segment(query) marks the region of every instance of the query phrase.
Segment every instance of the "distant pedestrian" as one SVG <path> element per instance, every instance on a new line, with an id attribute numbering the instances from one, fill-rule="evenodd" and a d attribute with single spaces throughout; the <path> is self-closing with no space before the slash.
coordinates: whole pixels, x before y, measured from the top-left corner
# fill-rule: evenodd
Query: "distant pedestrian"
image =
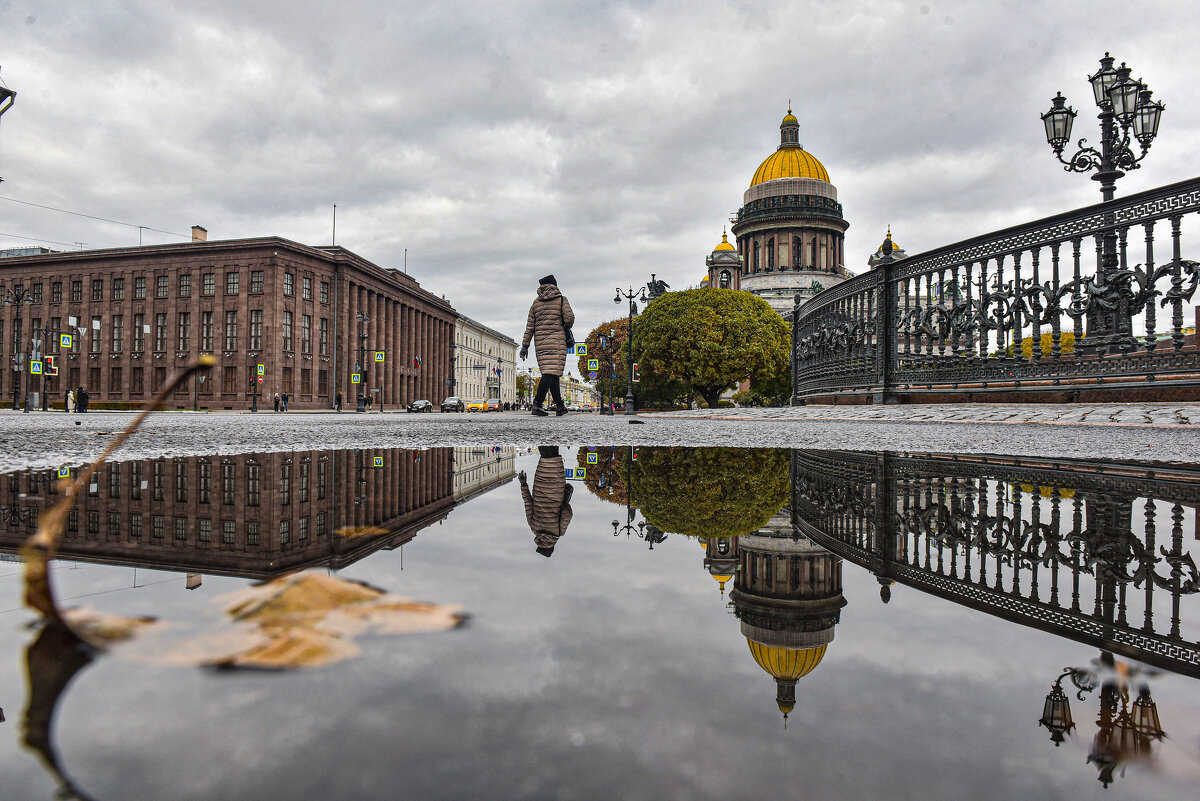
<path id="1" fill-rule="evenodd" d="M 281 399 L 279 393 L 275 393 L 273 399 L 274 407 L 274 411 L 278 413 L 281 407 Z"/>
<path id="2" fill-rule="evenodd" d="M 76 392 L 73 390 L 68 390 L 66 397 L 66 411 L 69 413 L 77 410 L 75 409 L 76 399 Z"/>
<path id="3" fill-rule="evenodd" d="M 284 392 L 281 397 L 281 408 L 283 412 L 288 412 L 289 394 L 286 392 Z"/>
<path id="4" fill-rule="evenodd" d="M 87 412 L 90 398 L 90 393 L 84 388 L 80 388 L 80 408 L 81 412 L 85 413 Z"/>
<path id="5" fill-rule="evenodd" d="M 335 408 L 338 413 L 342 410 L 343 402 L 343 394 L 341 391 L 337 391 L 335 399 Z"/>
<path id="6" fill-rule="evenodd" d="M 531 341 L 535 343 L 536 357 L 541 374 L 533 403 L 532 414 L 538 416 L 547 416 L 548 412 L 543 406 L 547 393 L 551 394 L 558 417 L 568 413 L 561 396 L 560 379 L 564 371 L 567 353 L 566 332 L 574 323 L 575 317 L 570 304 L 560 291 L 552 274 L 540 279 L 536 299 L 529 309 L 526 328 L 519 357 L 526 360 Z"/>

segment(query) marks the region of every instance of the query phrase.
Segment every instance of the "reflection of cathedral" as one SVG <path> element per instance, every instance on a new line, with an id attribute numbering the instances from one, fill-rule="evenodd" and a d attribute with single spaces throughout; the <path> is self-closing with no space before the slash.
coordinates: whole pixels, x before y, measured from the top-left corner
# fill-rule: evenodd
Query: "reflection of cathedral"
<path id="1" fill-rule="evenodd" d="M 799 143 L 799 122 L 789 109 L 781 124 L 780 146 L 757 169 L 731 227 L 738 246 L 730 245 L 726 236 L 707 259 L 706 286 L 744 290 L 761 297 L 780 313 L 790 318 L 796 293 L 808 296 L 846 280 L 843 244 L 847 226 L 836 191 L 824 166 Z"/>
<path id="2" fill-rule="evenodd" d="M 841 559 L 804 537 L 793 536 L 789 510 L 785 507 L 763 528 L 747 536 L 705 539 L 705 566 L 722 588 L 732 576 L 734 584 L 730 599 L 755 662 L 777 681 L 777 703 L 785 721 L 795 705 L 797 681 L 815 669 L 822 660 L 846 602 L 841 592 Z"/>

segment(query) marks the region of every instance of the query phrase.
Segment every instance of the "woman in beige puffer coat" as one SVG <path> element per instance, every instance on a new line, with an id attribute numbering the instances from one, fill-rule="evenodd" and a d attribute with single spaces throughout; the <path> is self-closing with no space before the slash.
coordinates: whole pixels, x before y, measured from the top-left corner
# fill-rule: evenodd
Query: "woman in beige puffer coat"
<path id="1" fill-rule="evenodd" d="M 555 277 L 550 275 L 540 279 L 536 300 L 532 304 L 528 314 L 527 325 L 519 358 L 526 359 L 531 341 L 535 343 L 536 357 L 541 375 L 536 392 L 532 414 L 545 417 L 548 413 L 542 406 L 548 392 L 552 395 L 557 415 L 565 415 L 567 411 L 562 399 L 559 381 L 564 372 L 567 354 L 565 327 L 571 327 L 574 323 L 574 314 L 569 303 L 559 290 Z"/>
<path id="2" fill-rule="evenodd" d="M 564 535 L 574 514 L 569 503 L 574 489 L 565 480 L 564 463 L 557 446 L 541 446 L 539 450 L 539 460 L 535 473 L 533 491 L 529 489 L 525 472 L 520 472 L 519 481 L 529 526 L 533 533 L 537 553 L 550 558 L 559 539 Z"/>

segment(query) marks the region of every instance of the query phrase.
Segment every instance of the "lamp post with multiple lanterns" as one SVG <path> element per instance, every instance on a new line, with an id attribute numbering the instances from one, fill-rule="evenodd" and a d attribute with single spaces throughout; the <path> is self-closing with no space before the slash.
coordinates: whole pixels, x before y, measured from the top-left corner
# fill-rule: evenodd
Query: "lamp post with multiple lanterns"
<path id="1" fill-rule="evenodd" d="M 364 388 L 366 380 L 366 363 L 365 356 L 367 335 L 365 329 L 365 324 L 370 321 L 369 315 L 362 311 L 358 311 L 355 316 L 360 325 L 359 338 L 360 342 L 358 363 L 354 366 L 354 371 L 359 377 L 356 412 L 363 414 L 366 410 L 366 398 Z"/>
<path id="2" fill-rule="evenodd" d="M 628 376 L 627 392 L 625 402 L 625 416 L 635 415 L 633 390 L 634 374 L 632 343 L 632 319 L 637 311 L 637 302 L 647 303 L 647 299 L 645 287 L 636 292 L 630 287 L 624 291 L 617 287 L 614 303 L 620 304 L 623 298 L 628 301 L 628 356 L 627 360 Z"/>
<path id="3" fill-rule="evenodd" d="M 24 305 L 33 303 L 32 291 L 20 286 L 13 288 L 6 288 L 0 301 L 5 305 L 11 305 L 16 307 L 14 340 L 19 348 L 24 339 L 21 333 L 21 325 L 22 309 Z M 26 354 L 22 351 L 17 351 L 13 357 L 13 370 L 18 373 L 13 382 L 13 393 L 12 410 L 17 411 L 19 407 L 19 397 L 20 372 L 26 372 L 26 394 L 28 390 L 28 368 L 24 363 Z"/>

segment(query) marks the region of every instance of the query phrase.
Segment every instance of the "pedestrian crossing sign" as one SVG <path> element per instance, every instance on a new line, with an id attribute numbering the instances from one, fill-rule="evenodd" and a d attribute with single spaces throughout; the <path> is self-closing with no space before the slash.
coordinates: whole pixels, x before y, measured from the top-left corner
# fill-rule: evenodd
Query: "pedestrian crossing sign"
<path id="1" fill-rule="evenodd" d="M 265 365 L 261 364 L 257 364 L 257 375 L 262 377 L 265 373 Z"/>
<path id="2" fill-rule="evenodd" d="M 60 348 L 71 349 L 73 346 L 73 334 L 60 334 Z"/>
<path id="3" fill-rule="evenodd" d="M 587 344 L 582 343 L 576 345 L 576 351 L 578 355 L 585 356 L 588 354 L 588 348 Z"/>
<path id="4" fill-rule="evenodd" d="M 382 468 L 383 464 L 384 456 L 373 456 L 373 467 L 378 468 Z"/>
<path id="5" fill-rule="evenodd" d="M 385 351 L 374 351 L 374 361 L 377 363 L 384 363 L 385 359 Z"/>
<path id="6" fill-rule="evenodd" d="M 586 479 L 586 468 L 583 467 L 579 467 L 575 469 L 576 478 L 581 479 Z"/>
<path id="7" fill-rule="evenodd" d="M 60 467 L 58 470 L 58 478 L 70 478 L 70 467 Z"/>
<path id="8" fill-rule="evenodd" d="M 30 373 L 34 375 L 38 375 L 42 374 L 43 370 L 43 363 L 39 360 L 31 360 L 30 365 Z"/>
<path id="9" fill-rule="evenodd" d="M 589 465 L 593 465 L 598 464 L 598 455 L 595 453 L 588 453 L 586 457 L 587 462 Z"/>
<path id="10" fill-rule="evenodd" d="M 351 375 L 351 384 L 361 384 L 361 376 L 358 372 Z"/>
<path id="11" fill-rule="evenodd" d="M 598 371 L 599 367 L 599 359 L 588 359 L 588 371 Z"/>

